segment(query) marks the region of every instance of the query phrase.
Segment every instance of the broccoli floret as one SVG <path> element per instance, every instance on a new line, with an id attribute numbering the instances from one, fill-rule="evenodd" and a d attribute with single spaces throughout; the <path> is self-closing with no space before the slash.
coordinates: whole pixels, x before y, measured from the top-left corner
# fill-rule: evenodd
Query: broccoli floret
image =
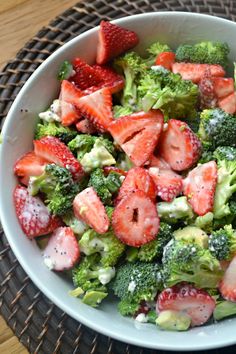
<path id="1" fill-rule="evenodd" d="M 74 139 L 77 134 L 77 132 L 71 128 L 62 126 L 60 123 L 54 121 L 52 122 L 41 121 L 41 122 L 37 124 L 34 138 L 37 140 L 42 138 L 46 136 L 53 136 L 58 138 L 63 142 L 66 144 L 70 142 L 73 138 Z"/>
<path id="2" fill-rule="evenodd" d="M 119 240 L 111 230 L 106 233 L 101 235 L 96 233 L 94 230 L 88 229 L 83 235 L 79 242 L 81 252 L 88 256 L 97 253 L 99 253 L 101 257 L 100 259 L 100 263 L 103 267 L 114 266 L 117 262 L 120 257 L 123 253 L 125 249 L 125 245 L 119 241 Z"/>
<path id="3" fill-rule="evenodd" d="M 165 246 L 171 239 L 173 237 L 172 228 L 171 226 L 163 222 L 160 223 L 160 228 L 156 239 L 140 247 L 140 248 L 137 255 L 138 260 L 146 262 L 152 262 L 154 259 L 159 258 L 162 256 L 163 250 Z"/>
<path id="4" fill-rule="evenodd" d="M 133 167 L 134 167 L 133 163 L 131 161 L 125 153 L 121 152 L 118 155 L 116 165 L 115 165 L 116 167 L 121 169 L 125 171 L 127 171 L 131 169 Z"/>
<path id="5" fill-rule="evenodd" d="M 127 106 L 123 107 L 125 106 L 114 105 L 116 106 L 113 106 L 113 114 L 114 118 L 119 118 L 119 117 L 128 115 L 134 112 L 133 111 L 131 108 L 132 107 Z"/>
<path id="6" fill-rule="evenodd" d="M 157 209 L 159 217 L 164 221 L 168 223 L 173 224 L 178 222 L 181 220 L 188 220 L 192 219 L 194 214 L 193 213 L 191 206 L 188 204 L 187 199 L 185 196 L 181 196 L 183 197 L 179 197 L 175 198 L 172 202 L 159 202 L 157 205 Z"/>
<path id="7" fill-rule="evenodd" d="M 220 229 L 216 231 L 213 231 L 209 237 L 209 249 L 212 254 L 219 260 L 231 260 L 236 251 L 236 234 L 231 225 L 225 225 L 224 228 Z"/>
<path id="8" fill-rule="evenodd" d="M 149 67 L 155 64 L 156 57 L 161 53 L 164 52 L 171 52 L 171 51 L 170 47 L 166 44 L 163 44 L 159 42 L 156 42 L 146 49 L 146 50 L 149 55 L 147 59 L 145 59 L 145 62 L 148 67 Z"/>
<path id="9" fill-rule="evenodd" d="M 122 300 L 126 300 L 130 303 L 139 304 L 142 300 L 149 301 L 154 300 L 156 295 L 157 291 L 162 290 L 163 286 L 162 281 L 162 277 L 160 265 L 154 263 L 150 263 L 137 262 L 133 263 L 127 263 L 120 266 L 117 270 L 116 276 L 112 284 L 113 289 L 115 294 Z"/>
<path id="10" fill-rule="evenodd" d="M 102 169 L 98 168 L 91 172 L 90 179 L 88 185 L 88 186 L 92 186 L 96 191 L 98 195 L 101 199 L 104 204 L 108 205 L 112 204 L 112 195 L 118 191 L 122 183 L 120 179 L 120 174 L 111 171 L 107 177 L 105 177 Z"/>
<path id="11" fill-rule="evenodd" d="M 68 212 L 62 216 L 63 221 L 67 226 L 71 227 L 71 228 L 75 234 L 80 235 L 81 235 L 88 229 L 88 225 L 83 222 L 84 221 L 77 219 L 72 211 L 70 211 Z"/>
<path id="12" fill-rule="evenodd" d="M 222 160 L 226 160 L 231 161 L 236 160 L 236 148 L 235 148 L 231 146 L 219 146 L 213 153 L 214 158 L 218 161 Z"/>
<path id="13" fill-rule="evenodd" d="M 77 153 L 77 157 L 79 160 L 87 153 L 91 151 L 97 138 L 97 137 L 91 135 L 85 134 L 78 134 L 68 145 L 69 149 L 74 153 Z"/>
<path id="14" fill-rule="evenodd" d="M 230 50 L 227 43 L 215 42 L 206 41 L 202 42 L 192 45 L 181 45 L 177 48 L 176 53 L 176 60 L 180 62 L 205 63 L 208 64 L 219 64 L 226 68 L 228 61 L 228 55 Z"/>
<path id="15" fill-rule="evenodd" d="M 198 216 L 195 220 L 193 225 L 205 231 L 206 232 L 211 232 L 213 227 L 213 220 L 214 216 L 212 212 L 209 212 L 202 216 Z"/>
<path id="16" fill-rule="evenodd" d="M 205 249 L 193 243 L 189 243 L 179 240 L 171 240 L 164 249 L 162 261 L 163 263 L 163 273 L 165 286 L 172 286 L 181 282 L 185 282 L 194 283 L 197 288 L 216 288 L 222 276 L 222 270 L 219 261 L 212 255 L 208 249 Z"/>
<path id="17" fill-rule="evenodd" d="M 119 313 L 123 316 L 133 316 L 138 310 L 140 305 L 138 304 L 140 303 L 131 302 L 127 299 L 122 299 L 118 304 L 118 309 Z"/>
<path id="18" fill-rule="evenodd" d="M 143 111 L 147 111 L 151 109 L 160 109 L 164 112 L 165 118 L 173 117 L 182 119 L 191 115 L 195 114 L 198 95 L 198 87 L 189 80 L 183 80 L 179 74 L 175 74 L 166 70 L 158 70 L 148 69 L 140 81 L 138 88 Z"/>
<path id="19" fill-rule="evenodd" d="M 105 206 L 106 212 L 109 219 L 111 221 L 114 210 L 114 208 L 110 206 Z"/>
<path id="20" fill-rule="evenodd" d="M 76 195 L 80 190 L 80 184 L 75 183 L 69 170 L 63 167 L 53 164 L 49 164 L 45 166 L 45 170 L 43 174 L 39 176 L 30 178 L 29 186 L 29 190 L 32 195 L 34 195 L 40 192 L 45 194 L 45 203 L 52 214 L 61 215 L 65 214 L 72 208 L 72 204 L 73 200 Z"/>
<path id="21" fill-rule="evenodd" d="M 72 75 L 73 71 L 73 67 L 71 63 L 66 60 L 61 64 L 61 66 L 58 73 L 57 78 L 58 80 L 63 81 L 61 80 L 66 80 Z"/>
<path id="22" fill-rule="evenodd" d="M 199 136 L 201 140 L 209 143 L 209 150 L 215 150 L 219 146 L 231 146 L 236 147 L 236 117 L 233 116 L 218 108 L 213 109 L 206 109 L 201 113 L 200 118 Z"/>
<path id="23" fill-rule="evenodd" d="M 213 151 L 211 150 L 212 148 L 211 143 L 205 142 L 202 141 L 202 148 L 201 157 L 198 161 L 198 163 L 202 164 L 215 160 L 215 157 Z"/>
<path id="24" fill-rule="evenodd" d="M 218 302 L 214 310 L 213 315 L 214 319 L 218 321 L 226 317 L 228 317 L 236 314 L 236 304 L 235 302 L 225 301 L 222 301 Z"/>

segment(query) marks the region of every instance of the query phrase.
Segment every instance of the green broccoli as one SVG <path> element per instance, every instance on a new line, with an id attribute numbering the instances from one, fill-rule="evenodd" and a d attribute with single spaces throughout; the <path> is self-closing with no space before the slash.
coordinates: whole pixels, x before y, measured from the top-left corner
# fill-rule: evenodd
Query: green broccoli
<path id="1" fill-rule="evenodd" d="M 236 148 L 231 146 L 218 146 L 214 152 L 213 151 L 213 156 L 217 161 L 222 160 L 226 160 L 231 161 L 236 160 Z"/>
<path id="2" fill-rule="evenodd" d="M 187 199 L 185 196 L 175 198 L 172 202 L 159 202 L 157 205 L 157 209 L 159 217 L 164 221 L 171 224 L 175 224 L 181 220 L 190 220 L 192 219 L 194 215 L 191 206 L 188 204 Z"/>
<path id="3" fill-rule="evenodd" d="M 78 160 L 82 159 L 85 154 L 91 151 L 97 138 L 98 137 L 86 134 L 78 134 L 73 140 L 72 139 L 68 145 L 68 146 L 71 151 L 77 155 Z"/>
<path id="4" fill-rule="evenodd" d="M 71 128 L 62 126 L 60 123 L 54 121 L 52 122 L 40 121 L 37 125 L 36 127 L 35 134 L 34 138 L 37 140 L 43 138 L 41 137 L 49 136 L 53 136 L 58 138 L 63 142 L 66 144 L 70 142 L 73 138 L 74 139 L 77 134 L 77 131 L 72 129 Z"/>
<path id="5" fill-rule="evenodd" d="M 119 152 L 117 158 L 116 164 L 115 167 L 119 168 L 125 171 L 131 170 L 130 169 L 134 166 L 132 162 L 124 152 Z"/>
<path id="6" fill-rule="evenodd" d="M 34 195 L 40 192 L 45 194 L 45 203 L 52 214 L 61 215 L 65 214 L 72 208 L 72 204 L 73 200 L 76 195 L 80 190 L 80 184 L 75 183 L 69 170 L 54 164 L 47 164 L 44 172 L 42 175 L 30 178 L 29 186 L 29 190 L 32 195 Z"/>
<path id="7" fill-rule="evenodd" d="M 114 209 L 112 206 L 105 206 L 106 212 L 109 219 L 111 221 Z"/>
<path id="8" fill-rule="evenodd" d="M 231 146 L 236 147 L 236 117 L 233 116 L 218 108 L 213 109 L 207 109 L 202 112 L 200 116 L 200 125 L 198 134 L 200 138 L 203 142 L 208 142 L 209 150 L 215 150 L 219 146 Z"/>
<path id="9" fill-rule="evenodd" d="M 222 228 L 216 231 L 213 231 L 209 237 L 209 249 L 210 251 L 213 255 L 215 257 L 219 260 L 227 260 L 227 261 L 231 260 L 236 251 L 236 234 L 231 225 L 226 225 Z"/>
<path id="10" fill-rule="evenodd" d="M 78 235 L 82 235 L 88 228 L 88 225 L 83 222 L 83 221 L 76 218 L 73 212 L 73 211 L 70 210 L 70 211 L 63 215 L 62 218 L 63 222 L 72 229 L 74 233 Z"/>
<path id="11" fill-rule="evenodd" d="M 127 299 L 122 299 L 118 304 L 118 309 L 119 313 L 123 316 L 132 316 L 136 314 L 139 308 L 140 304 L 135 302 L 133 303 L 131 302 Z"/>
<path id="12" fill-rule="evenodd" d="M 93 230 L 89 228 L 82 236 L 79 242 L 81 252 L 88 256 L 96 253 L 100 254 L 100 263 L 103 267 L 114 266 L 123 253 L 125 249 L 125 245 L 119 241 L 112 231 L 108 231 L 107 233 L 103 234 L 98 234 Z"/>
<path id="13" fill-rule="evenodd" d="M 225 301 L 218 301 L 215 308 L 213 314 L 214 319 L 218 321 L 226 317 L 228 317 L 236 314 L 236 304 L 235 302 Z"/>
<path id="14" fill-rule="evenodd" d="M 166 44 L 163 44 L 159 42 L 154 42 L 151 46 L 146 49 L 146 50 L 149 55 L 147 59 L 145 59 L 145 62 L 148 67 L 150 67 L 153 65 L 155 65 L 155 61 L 158 55 L 163 52 L 171 52 L 171 51 L 170 47 Z"/>
<path id="15" fill-rule="evenodd" d="M 212 212 L 209 212 L 202 216 L 198 216 L 195 220 L 193 225 L 205 231 L 206 232 L 211 232 L 213 227 L 213 220 L 214 216 Z"/>
<path id="16" fill-rule="evenodd" d="M 66 60 L 61 64 L 57 77 L 57 78 L 59 81 L 66 80 L 72 75 L 73 71 L 73 67 L 71 63 Z"/>
<path id="17" fill-rule="evenodd" d="M 215 160 L 214 151 L 213 153 L 212 148 L 211 143 L 210 143 L 203 141 L 202 142 L 202 150 L 200 160 L 199 158 L 198 163 L 202 164 Z"/>
<path id="18" fill-rule="evenodd" d="M 212 255 L 208 249 L 205 249 L 194 243 L 188 243 L 182 240 L 171 240 L 164 249 L 162 261 L 163 265 L 163 274 L 165 286 L 169 287 L 181 282 L 185 282 L 194 283 L 197 288 L 216 288 L 223 274 L 221 268 L 219 261 Z"/>
<path id="19" fill-rule="evenodd" d="M 121 116 L 125 116 L 133 113 L 133 109 L 132 111 L 131 107 L 127 106 L 123 107 L 123 106 L 122 106 L 117 105 L 113 106 L 113 114 L 114 118 L 120 118 Z"/>
<path id="20" fill-rule="evenodd" d="M 228 61 L 228 55 L 230 50 L 228 44 L 226 43 L 206 41 L 195 44 L 191 45 L 185 44 L 178 47 L 176 51 L 176 61 L 183 62 L 201 63 L 212 64 L 218 64 L 226 68 Z"/>

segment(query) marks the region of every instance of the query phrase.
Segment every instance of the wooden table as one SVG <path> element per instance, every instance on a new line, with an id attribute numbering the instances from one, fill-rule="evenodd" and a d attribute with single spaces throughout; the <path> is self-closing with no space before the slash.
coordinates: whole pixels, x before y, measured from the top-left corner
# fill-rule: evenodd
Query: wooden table
<path id="1" fill-rule="evenodd" d="M 13 58 L 19 49 L 45 25 L 47 25 L 49 21 L 62 12 L 75 4 L 79 0 L 4 0 L 0 0 L 0 46 L 1 50 L 0 59 L 0 69 L 5 65 L 7 61 Z M 28 352 L 25 348 L 14 335 L 10 328 L 6 324 L 3 318 L 0 315 L 0 354 L 27 354 Z"/>

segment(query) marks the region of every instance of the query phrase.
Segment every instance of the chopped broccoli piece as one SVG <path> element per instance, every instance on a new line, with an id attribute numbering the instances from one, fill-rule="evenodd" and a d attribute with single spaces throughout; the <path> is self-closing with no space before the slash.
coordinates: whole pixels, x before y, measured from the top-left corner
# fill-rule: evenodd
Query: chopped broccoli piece
<path id="1" fill-rule="evenodd" d="M 131 108 L 132 107 L 127 106 L 123 107 L 125 106 L 114 105 L 116 106 L 113 106 L 113 114 L 114 118 L 119 118 L 119 117 L 128 115 L 134 112 L 133 111 Z"/>
<path id="2" fill-rule="evenodd" d="M 92 290 L 93 291 L 87 291 L 83 297 L 82 302 L 92 307 L 97 307 L 102 301 L 106 296 L 107 298 L 108 293 L 100 291 L 96 291 Z"/>
<path id="3" fill-rule="evenodd" d="M 118 304 L 118 309 L 119 313 L 123 316 L 133 316 L 138 310 L 140 305 L 138 304 L 140 303 L 131 302 L 127 299 L 122 299 Z"/>
<path id="4" fill-rule="evenodd" d="M 218 108 L 213 109 L 206 109 L 201 113 L 200 118 L 199 136 L 201 140 L 209 143 L 209 150 L 215 150 L 219 146 L 231 146 L 236 147 L 236 117 L 233 116 Z"/>
<path id="5" fill-rule="evenodd" d="M 159 42 L 154 42 L 151 46 L 146 49 L 146 50 L 149 55 L 147 59 L 145 59 L 145 62 L 148 67 L 150 67 L 155 64 L 156 57 L 161 53 L 164 52 L 171 52 L 171 51 L 170 47 L 166 44 L 163 44 Z"/>
<path id="6" fill-rule="evenodd" d="M 215 157 L 213 151 L 211 150 L 212 148 L 211 143 L 203 142 L 202 140 L 202 150 L 201 157 L 198 161 L 198 163 L 202 164 L 215 160 Z"/>
<path id="7" fill-rule="evenodd" d="M 62 216 L 63 221 L 67 226 L 71 227 L 71 228 L 75 234 L 81 235 L 88 229 L 88 225 L 83 222 L 84 221 L 77 219 L 72 211 L 70 211 L 68 212 Z"/>
<path id="8" fill-rule="evenodd" d="M 225 301 L 221 301 L 217 303 L 215 308 L 213 314 L 214 319 L 218 321 L 226 317 L 228 317 L 236 314 L 236 304 L 235 302 Z"/>
<path id="9" fill-rule="evenodd" d="M 166 310 L 160 312 L 156 320 L 156 323 L 161 329 L 173 331 L 183 331 L 188 330 L 191 324 L 191 317 L 185 313 L 178 311 L 170 310 Z"/>
<path id="10" fill-rule="evenodd" d="M 159 217 L 164 221 L 168 223 L 172 224 L 176 223 L 181 220 L 181 219 L 186 220 L 192 219 L 194 214 L 193 213 L 191 206 L 188 204 L 187 199 L 185 196 L 181 196 L 183 197 L 179 197 L 175 198 L 172 202 L 159 202 L 157 205 L 157 209 Z"/>
<path id="11" fill-rule="evenodd" d="M 213 218 L 214 216 L 212 212 L 209 212 L 202 216 L 199 216 L 195 219 L 194 224 L 197 227 L 205 231 L 206 232 L 211 232 L 213 227 Z"/>
<path id="12" fill-rule="evenodd" d="M 212 254 L 219 260 L 231 260 L 236 251 L 236 234 L 231 225 L 225 225 L 224 228 L 220 229 L 216 231 L 213 231 L 209 237 L 209 249 Z"/>
<path id="13" fill-rule="evenodd" d="M 89 228 L 83 235 L 79 242 L 81 252 L 88 256 L 97 253 L 99 253 L 101 257 L 100 259 L 100 263 L 103 267 L 114 266 L 123 253 L 125 249 L 125 245 L 119 241 L 112 231 L 108 231 L 107 233 L 103 234 L 98 234 L 93 230 Z"/>
<path id="14" fill-rule="evenodd" d="M 156 311 L 152 310 L 151 310 L 147 313 L 146 317 L 147 316 L 148 323 L 151 323 L 156 324 L 157 315 Z"/>
<path id="15" fill-rule="evenodd" d="M 46 195 L 45 201 L 44 201 L 51 213 L 57 215 L 61 215 L 65 214 L 72 208 L 72 204 L 73 200 L 76 195 L 80 190 L 80 185 L 77 183 L 75 183 L 69 170 L 63 167 L 53 164 L 47 164 L 43 174 L 39 176 L 30 178 L 29 187 L 30 194 L 34 195 L 40 192 Z"/>
<path id="16" fill-rule="evenodd" d="M 53 136 L 58 138 L 63 142 L 66 144 L 70 142 L 73 138 L 74 139 L 77 134 L 77 132 L 71 128 L 62 126 L 60 123 L 54 121 L 52 122 L 41 121 L 41 122 L 37 124 L 34 138 L 37 140 L 43 138 L 41 137 L 49 136 Z"/>
<path id="17" fill-rule="evenodd" d="M 105 206 L 106 212 L 109 219 L 111 221 L 114 209 L 113 207 L 109 206 Z"/>
<path id="18" fill-rule="evenodd" d="M 134 167 L 133 163 L 131 161 L 125 153 L 121 152 L 118 155 L 116 165 L 115 165 L 116 167 L 121 169 L 125 171 L 127 171 L 131 169 L 133 167 Z"/>
<path id="19" fill-rule="evenodd" d="M 97 138 L 97 137 L 91 135 L 83 134 L 78 134 L 68 145 L 69 149 L 74 153 L 77 153 L 77 157 L 79 160 L 87 153 L 91 151 Z"/>
<path id="20" fill-rule="evenodd" d="M 179 229 L 173 232 L 175 240 L 182 241 L 183 241 L 190 244 L 196 244 L 201 247 L 207 249 L 208 247 L 208 235 L 201 229 L 195 226 L 187 226 L 182 229 Z"/>
<path id="21" fill-rule="evenodd" d="M 73 71 L 73 67 L 71 63 L 68 61 L 66 60 L 62 63 L 57 76 L 57 79 L 60 81 L 68 79 L 71 75 Z"/>
<path id="22" fill-rule="evenodd" d="M 176 60 L 180 62 L 205 63 L 208 64 L 218 64 L 226 68 L 228 61 L 228 55 L 230 50 L 228 44 L 226 43 L 206 41 L 205 42 L 201 42 L 193 45 L 189 45 L 185 44 L 178 47 L 176 51 Z"/>
<path id="23" fill-rule="evenodd" d="M 214 157 L 217 161 L 221 160 L 225 160 L 230 161 L 236 160 L 236 148 L 235 148 L 231 146 L 220 146 L 214 151 L 213 155 Z"/>

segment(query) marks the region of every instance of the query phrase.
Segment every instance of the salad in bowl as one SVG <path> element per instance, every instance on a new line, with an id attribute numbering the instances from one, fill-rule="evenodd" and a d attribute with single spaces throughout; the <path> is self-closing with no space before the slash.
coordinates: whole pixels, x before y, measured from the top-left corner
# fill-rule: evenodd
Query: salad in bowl
<path id="1" fill-rule="evenodd" d="M 118 299 L 117 313 L 121 316 L 134 318 L 135 323 L 148 323 L 165 331 L 184 331 L 236 315 L 236 215 L 236 101 L 234 77 L 228 73 L 230 48 L 226 42 L 203 40 L 191 44 L 183 42 L 176 48 L 163 41 L 154 41 L 141 53 L 136 49 L 140 41 L 138 33 L 117 24 L 102 20 L 99 30 L 95 61 L 91 63 L 78 56 L 62 61 L 56 79 L 60 90 L 46 109 L 38 112 L 32 147 L 15 161 L 13 172 L 18 179 L 12 197 L 19 226 L 29 240 L 35 240 L 42 255 L 42 263 L 54 273 L 63 274 L 73 285 L 73 289 L 62 297 L 71 296 L 78 302 L 97 309 Z"/>

